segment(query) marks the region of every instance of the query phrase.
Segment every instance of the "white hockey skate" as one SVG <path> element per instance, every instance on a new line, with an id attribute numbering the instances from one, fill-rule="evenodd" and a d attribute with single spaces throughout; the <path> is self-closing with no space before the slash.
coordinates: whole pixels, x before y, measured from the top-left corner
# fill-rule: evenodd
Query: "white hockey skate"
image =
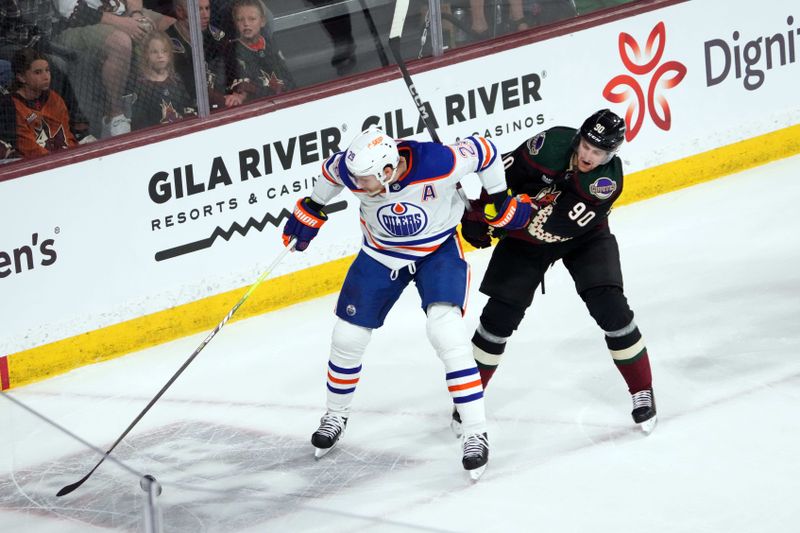
<path id="1" fill-rule="evenodd" d="M 312 435 L 311 442 L 315 449 L 315 458 L 319 459 L 333 449 L 342 436 L 347 423 L 347 418 L 340 415 L 330 413 L 326 413 L 320 420 L 320 426 Z"/>
<path id="2" fill-rule="evenodd" d="M 462 464 L 465 470 L 467 470 L 472 480 L 477 481 L 483 474 L 487 465 L 489 456 L 489 447 L 487 433 L 473 433 L 475 434 L 464 435 L 462 442 L 463 446 L 463 453 Z"/>
<path id="3" fill-rule="evenodd" d="M 631 395 L 633 405 L 633 409 L 631 414 L 634 421 L 645 435 L 649 435 L 654 430 L 657 423 L 657 414 L 655 401 L 652 389 L 646 389 L 635 393 Z"/>

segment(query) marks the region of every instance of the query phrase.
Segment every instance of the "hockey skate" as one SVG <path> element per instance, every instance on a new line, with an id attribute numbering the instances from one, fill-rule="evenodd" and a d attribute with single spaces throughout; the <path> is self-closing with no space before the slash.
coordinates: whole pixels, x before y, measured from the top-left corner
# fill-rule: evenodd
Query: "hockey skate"
<path id="1" fill-rule="evenodd" d="M 472 480 L 477 481 L 482 475 L 486 467 L 489 455 L 489 447 L 487 433 L 476 433 L 463 436 L 463 453 L 462 464 L 464 469 L 468 471 Z"/>
<path id="2" fill-rule="evenodd" d="M 319 459 L 328 453 L 337 443 L 340 439 L 343 433 L 347 423 L 347 418 L 342 416 L 330 413 L 326 413 L 321 419 L 319 428 L 312 434 L 311 441 L 312 445 L 316 448 L 315 453 L 315 458 Z"/>
<path id="3" fill-rule="evenodd" d="M 631 414 L 634 421 L 646 435 L 650 435 L 657 423 L 656 406 L 652 388 L 636 392 L 631 395 L 633 405 L 633 409 Z"/>
<path id="4" fill-rule="evenodd" d="M 451 422 L 450 426 L 456 437 L 457 438 L 461 438 L 463 434 L 462 423 L 460 415 L 458 412 L 456 407 L 454 406 L 452 413 Z"/>

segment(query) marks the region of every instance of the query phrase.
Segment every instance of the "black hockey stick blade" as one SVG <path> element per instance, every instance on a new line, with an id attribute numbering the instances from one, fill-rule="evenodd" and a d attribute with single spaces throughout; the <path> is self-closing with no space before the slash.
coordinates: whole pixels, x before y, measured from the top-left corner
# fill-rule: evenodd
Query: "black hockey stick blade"
<path id="1" fill-rule="evenodd" d="M 102 457 L 104 458 L 88 473 L 82 478 L 76 482 L 66 486 L 61 489 L 57 492 L 56 496 L 59 497 L 66 495 L 72 492 L 81 486 L 84 482 L 88 480 L 89 478 L 100 465 L 106 457 Z"/>
<path id="2" fill-rule="evenodd" d="M 266 278 L 284 257 L 288 253 L 294 249 L 296 239 L 292 238 L 288 244 L 251 286 L 216 327 L 204 339 L 182 365 L 163 386 L 105 453 L 96 466 L 77 482 L 66 486 L 56 493 L 59 497 L 70 493 L 82 485 L 99 467 L 116 447 L 130 432 L 163 395 L 206 346 L 225 325 L 256 289 Z"/>

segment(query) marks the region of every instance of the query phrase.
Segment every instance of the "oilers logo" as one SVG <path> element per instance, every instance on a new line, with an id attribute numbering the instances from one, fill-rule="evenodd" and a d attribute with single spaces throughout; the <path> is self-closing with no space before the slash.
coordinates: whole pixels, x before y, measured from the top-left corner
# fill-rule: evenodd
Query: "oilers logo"
<path id="1" fill-rule="evenodd" d="M 406 202 L 399 202 L 381 207 L 377 212 L 377 218 L 380 225 L 386 232 L 395 237 L 405 237 L 419 234 L 427 225 L 428 219 L 426 212 L 416 205 Z"/>

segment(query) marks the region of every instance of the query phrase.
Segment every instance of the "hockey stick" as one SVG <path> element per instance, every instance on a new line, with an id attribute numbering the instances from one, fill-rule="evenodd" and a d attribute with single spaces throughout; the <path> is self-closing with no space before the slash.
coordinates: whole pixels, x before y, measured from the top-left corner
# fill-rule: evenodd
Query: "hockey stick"
<path id="1" fill-rule="evenodd" d="M 17 399 L 5 392 L 0 392 L 0 396 L 3 397 L 54 428 L 70 437 L 76 441 L 99 454 L 104 452 L 100 449 L 69 430 L 34 409 L 23 402 Z M 142 474 L 123 462 L 113 457 L 109 457 L 110 460 L 129 472 L 141 478 Z"/>
<path id="2" fill-rule="evenodd" d="M 389 66 L 389 61 L 384 49 L 376 26 L 369 7 L 366 4 L 366 0 L 359 0 L 359 2 L 365 15 L 366 21 L 374 42 L 378 56 L 382 66 Z"/>
<path id="3" fill-rule="evenodd" d="M 404 81 L 422 120 L 432 140 L 439 144 L 443 144 L 435 128 L 436 122 L 432 109 L 423 102 L 408 71 L 400 50 L 400 40 L 408 9 L 409 0 L 397 0 L 395 6 L 389 37 L 389 47 L 394 59 L 400 70 Z M 456 189 L 467 210 L 471 211 L 471 205 L 460 183 L 456 183 Z"/>
<path id="4" fill-rule="evenodd" d="M 280 262 L 288 252 L 294 249 L 295 239 L 293 238 L 286 247 L 275 259 L 272 263 L 260 276 L 209 335 L 204 339 L 191 355 L 138 415 L 106 452 L 97 464 L 82 478 L 76 482 L 64 487 L 56 493 L 58 497 L 66 495 L 80 487 L 98 468 L 115 448 L 154 405 L 212 339 L 220 331 L 233 315 Z"/>
<path id="5" fill-rule="evenodd" d="M 409 0 L 397 0 L 390 30 L 389 39 L 389 47 L 394 59 L 402 74 L 405 83 L 426 128 L 432 140 L 437 143 L 441 144 L 441 141 L 434 127 L 435 121 L 431 107 L 426 107 L 418 93 L 400 52 L 400 40 L 408 9 Z"/>

